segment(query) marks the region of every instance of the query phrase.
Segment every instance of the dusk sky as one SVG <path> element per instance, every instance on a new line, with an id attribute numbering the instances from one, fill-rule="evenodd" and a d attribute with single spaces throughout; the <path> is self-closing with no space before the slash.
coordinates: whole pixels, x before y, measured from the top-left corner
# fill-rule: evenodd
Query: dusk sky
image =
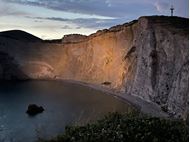
<path id="1" fill-rule="evenodd" d="M 189 17 L 189 4 L 188 0 L 0 0 L 0 31 L 10 30 L 17 29 L 26 31 L 44 39 L 51 39 L 62 38 L 66 34 L 76 33 L 88 35 L 100 29 L 108 28 L 115 25 L 124 23 L 139 18 L 140 16 L 151 15 L 170 15 L 170 7 L 173 3 L 175 10 L 173 15 L 184 17 Z"/>

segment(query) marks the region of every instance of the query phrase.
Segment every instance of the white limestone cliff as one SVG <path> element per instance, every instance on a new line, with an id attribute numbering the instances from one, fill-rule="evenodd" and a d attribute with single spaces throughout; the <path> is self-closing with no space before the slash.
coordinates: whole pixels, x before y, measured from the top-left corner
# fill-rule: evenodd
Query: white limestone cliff
<path id="1" fill-rule="evenodd" d="M 38 42 L 23 41 L 7 37 L 0 34 L 0 52 L 8 54 L 16 63 L 23 75 L 15 75 L 15 72 L 10 72 L 9 78 L 3 75 L 7 70 L 12 68 L 12 63 L 4 65 L 0 63 L 0 78 L 3 79 L 11 79 L 11 75 L 21 79 L 54 79 L 59 78 L 76 80 L 96 84 L 107 84 L 112 89 L 139 97 L 147 101 L 153 102 L 159 105 L 165 111 L 174 117 L 180 117 L 185 118 L 188 114 L 188 93 L 189 89 L 188 82 L 188 68 L 189 64 L 188 51 L 189 46 L 188 43 L 188 19 L 176 17 L 160 17 L 154 16 L 152 17 L 142 17 L 137 20 L 130 23 L 113 27 L 107 30 L 103 30 L 89 36 L 75 35 L 66 36 L 60 43 L 38 41 Z"/>

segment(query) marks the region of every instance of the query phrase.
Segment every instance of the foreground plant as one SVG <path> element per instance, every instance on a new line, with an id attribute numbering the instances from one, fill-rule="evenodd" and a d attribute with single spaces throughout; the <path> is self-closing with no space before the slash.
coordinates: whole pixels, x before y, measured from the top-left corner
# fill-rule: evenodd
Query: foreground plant
<path id="1" fill-rule="evenodd" d="M 138 116 L 123 114 L 115 113 L 111 113 L 103 118 L 103 119 L 91 124 L 88 124 L 84 126 L 72 126 L 66 127 L 64 135 L 60 135 L 55 138 L 51 140 L 45 141 L 46 140 L 41 140 L 39 141 L 48 142 L 187 142 L 188 140 L 188 126 L 184 121 L 180 120 L 175 120 L 159 118 L 155 118 L 144 116 Z"/>

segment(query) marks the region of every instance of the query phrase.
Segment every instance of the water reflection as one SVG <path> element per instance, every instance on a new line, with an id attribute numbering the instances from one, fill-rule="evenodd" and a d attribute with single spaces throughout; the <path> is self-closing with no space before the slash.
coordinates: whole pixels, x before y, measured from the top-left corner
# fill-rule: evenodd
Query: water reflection
<path id="1" fill-rule="evenodd" d="M 6 83 L 0 84 L 0 142 L 25 142 L 23 141 L 31 142 L 35 141 L 38 137 L 49 138 L 61 133 L 64 132 L 64 126 L 72 124 L 83 124 L 89 121 L 95 120 L 101 117 L 109 112 L 117 111 L 122 112 L 126 111 L 130 111 L 131 109 L 128 105 L 118 100 L 113 97 L 108 95 L 104 95 L 102 92 L 96 91 L 90 88 L 68 83 L 48 81 L 31 81 L 29 82 L 22 82 Z M 29 117 L 25 112 L 29 104 L 36 104 L 44 107 L 45 111 L 41 114 L 34 117 Z"/>

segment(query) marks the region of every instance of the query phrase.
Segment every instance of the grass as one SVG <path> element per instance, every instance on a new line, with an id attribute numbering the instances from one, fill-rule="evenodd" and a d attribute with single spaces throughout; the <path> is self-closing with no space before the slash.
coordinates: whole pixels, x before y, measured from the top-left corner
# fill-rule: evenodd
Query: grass
<path id="1" fill-rule="evenodd" d="M 51 140 L 38 140 L 41 142 L 188 142 L 188 125 L 185 121 L 179 120 L 168 119 L 149 117 L 147 116 L 133 115 L 114 113 L 110 113 L 102 119 L 90 124 L 88 124 L 84 126 L 69 126 L 65 128 L 65 133 L 54 138 Z"/>

